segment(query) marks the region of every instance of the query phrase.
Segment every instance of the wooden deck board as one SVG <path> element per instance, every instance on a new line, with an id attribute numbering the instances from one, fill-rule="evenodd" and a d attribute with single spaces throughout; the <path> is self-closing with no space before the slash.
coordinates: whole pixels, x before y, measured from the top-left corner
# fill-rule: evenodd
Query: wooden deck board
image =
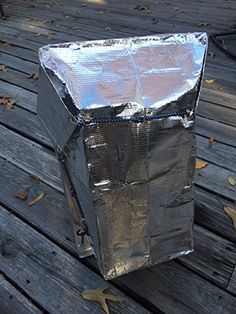
<path id="1" fill-rule="evenodd" d="M 231 292 L 232 294 L 236 296 L 236 266 L 233 272 L 227 287 L 227 291 Z"/>
<path id="2" fill-rule="evenodd" d="M 217 0 L 211 2 L 204 0 L 183 2 L 178 0 L 166 1 L 147 0 L 150 9 L 146 12 L 136 10 L 135 5 L 144 4 L 141 0 L 120 1 L 105 0 L 105 4 L 87 2 L 87 6 L 82 5 L 87 1 L 76 1 L 16 0 L 4 0 L 4 9 L 9 18 L 5 21 L 0 21 L 0 63 L 5 65 L 10 69 L 7 73 L 0 72 L 0 92 L 19 99 L 13 110 L 6 110 L 0 106 L 0 206 L 0 214 L 5 224 L 0 226 L 0 231 L 10 239 L 8 249 L 12 254 L 0 256 L 0 268 L 8 274 L 0 283 L 0 297 L 4 299 L 4 310 L 9 308 L 14 312 L 16 306 L 27 314 L 28 307 L 40 312 L 41 307 L 52 313 L 76 313 L 77 308 L 71 303 L 82 304 L 84 313 L 90 312 L 101 313 L 100 308 L 96 304 L 84 302 L 78 293 L 87 282 L 84 278 L 77 280 L 73 270 L 85 268 L 76 257 L 72 228 L 64 197 L 57 163 L 48 137 L 38 121 L 36 114 L 37 81 L 27 79 L 28 75 L 38 71 L 38 58 L 36 50 L 44 44 L 75 40 L 100 39 L 169 32 L 198 31 L 216 32 L 230 30 L 235 21 L 234 16 L 235 1 Z M 138 302 L 152 312 L 179 313 L 234 313 L 236 304 L 235 293 L 236 234 L 231 220 L 224 212 L 223 206 L 235 207 L 235 187 L 229 185 L 226 178 L 230 175 L 236 176 L 236 107 L 235 86 L 236 74 L 235 61 L 219 50 L 210 40 L 208 50 L 212 53 L 207 59 L 205 78 L 215 78 L 214 84 L 203 83 L 196 123 L 197 139 L 197 157 L 209 162 L 207 168 L 197 171 L 195 194 L 196 203 L 195 216 L 195 252 L 188 256 L 119 278 L 113 281 L 114 285 L 139 302 L 128 298 L 129 308 L 114 304 L 113 312 L 130 313 L 146 311 Z M 30 187 L 31 195 L 36 195 L 40 192 L 46 192 L 46 196 L 41 202 L 30 208 L 13 196 L 18 192 Z M 94 258 L 89 258 L 82 261 L 92 270 L 86 268 L 89 278 L 105 282 L 93 273 L 98 271 Z M 54 292 L 44 289 L 44 284 L 39 278 L 45 273 L 49 273 L 48 287 L 56 288 Z M 36 243 L 42 250 L 34 249 L 30 242 L 34 239 L 41 239 L 42 244 Z M 16 295 L 16 301 L 8 303 L 9 291 Z M 209 136 L 213 136 L 217 139 L 209 149 L 208 143 Z M 61 268 L 66 259 L 70 263 L 68 272 Z M 225 45 L 231 49 L 235 47 L 235 42 L 226 40 Z M 36 182 L 29 177 L 30 173 L 39 176 L 41 180 Z M 57 254 L 51 258 L 49 253 L 52 247 Z M 25 282 L 24 274 L 33 279 L 29 283 Z M 22 263 L 27 266 L 23 273 L 19 271 Z M 59 295 L 63 290 L 64 297 L 59 302 Z M 54 273 L 49 269 L 58 264 Z M 10 222 L 16 234 L 10 232 Z M 153 24 L 152 18 L 158 19 L 158 23 Z M 36 264 L 39 268 L 38 275 L 34 268 Z M 4 46 L 4 42 L 9 42 L 8 47 Z M 18 240 L 16 233 L 22 237 Z M 43 261 L 48 268 L 43 267 Z M 77 275 L 82 276 L 83 271 Z M 63 286 L 58 288 L 60 282 Z"/>
<path id="3" fill-rule="evenodd" d="M 8 313 L 15 314 L 38 314 L 42 313 L 41 310 L 40 310 L 36 307 L 20 292 L 1 275 L 0 276 L 0 291 L 1 301 L 0 306 L 1 314 L 10 314 Z"/>
<path id="4" fill-rule="evenodd" d="M 108 287 L 111 293 L 123 296 L 124 302 L 111 302 L 110 307 L 114 313 L 134 314 L 133 313 L 145 314 L 150 312 L 139 305 L 134 301 L 90 270 L 50 241 L 38 233 L 33 229 L 1 207 L 0 213 L 1 221 L 1 238 L 6 244 L 6 253 L 0 258 L 0 267 L 3 272 L 11 275 L 12 280 L 18 285 L 36 302 L 50 313 L 75 313 L 79 310 L 82 313 L 87 313 L 91 311 L 95 313 L 103 313 L 101 307 L 83 299 L 81 295 L 84 289 L 92 289 L 98 287 Z"/>

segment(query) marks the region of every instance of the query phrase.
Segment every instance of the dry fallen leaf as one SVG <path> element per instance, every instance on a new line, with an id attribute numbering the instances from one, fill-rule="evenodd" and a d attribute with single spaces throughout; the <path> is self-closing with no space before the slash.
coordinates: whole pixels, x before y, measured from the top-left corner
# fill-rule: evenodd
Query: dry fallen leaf
<path id="1" fill-rule="evenodd" d="M 118 302 L 122 302 L 123 300 L 124 299 L 120 296 L 117 296 L 104 293 L 104 290 L 107 289 L 106 287 L 104 288 L 99 288 L 91 290 L 84 290 L 81 295 L 82 295 L 83 298 L 89 301 L 95 301 L 100 303 L 103 309 L 106 314 L 109 314 L 109 310 L 107 305 L 106 300 L 114 301 Z"/>
<path id="2" fill-rule="evenodd" d="M 208 147 L 209 149 L 213 146 L 212 145 L 215 141 L 215 136 L 210 136 L 212 137 L 208 138 Z"/>
<path id="3" fill-rule="evenodd" d="M 10 43 L 6 41 L 7 42 L 4 42 L 2 46 L 5 48 L 8 48 L 10 44 Z"/>
<path id="4" fill-rule="evenodd" d="M 104 14 L 109 12 L 109 10 L 107 9 L 103 9 L 99 11 L 99 14 Z"/>
<path id="5" fill-rule="evenodd" d="M 149 8 L 149 5 L 145 4 L 146 5 L 137 5 L 133 8 L 140 11 L 145 11 L 149 10 L 150 6 Z"/>
<path id="6" fill-rule="evenodd" d="M 235 186 L 236 185 L 236 181 L 234 177 L 232 176 L 228 176 L 227 180 L 230 185 Z"/>
<path id="7" fill-rule="evenodd" d="M 197 25 L 202 26 L 207 26 L 212 25 L 210 23 L 206 22 L 202 22 Z"/>
<path id="8" fill-rule="evenodd" d="M 46 193 L 42 193 L 40 194 L 31 201 L 27 203 L 28 206 L 32 206 L 38 202 L 44 197 Z"/>
<path id="9" fill-rule="evenodd" d="M 0 71 L 5 72 L 9 71 L 8 70 L 6 66 L 4 65 L 0 65 Z"/>
<path id="10" fill-rule="evenodd" d="M 37 52 L 37 49 L 36 48 L 32 48 L 33 53 L 34 52 Z"/>
<path id="11" fill-rule="evenodd" d="M 28 79 L 32 79 L 37 80 L 39 76 L 38 73 L 33 73 L 28 76 L 27 77 Z"/>
<path id="12" fill-rule="evenodd" d="M 12 99 L 10 96 L 6 95 L 0 95 L 0 105 L 6 106 L 5 107 L 7 110 L 12 109 L 18 100 L 18 98 L 16 99 Z"/>
<path id="13" fill-rule="evenodd" d="M 224 209 L 225 213 L 233 220 L 234 227 L 236 231 L 236 209 L 235 209 L 228 207 L 224 207 Z"/>
<path id="14" fill-rule="evenodd" d="M 208 54 L 208 55 L 210 58 L 214 58 L 215 57 L 215 53 L 209 51 Z"/>
<path id="15" fill-rule="evenodd" d="M 158 19 L 154 18 L 152 18 L 152 22 L 153 24 L 157 24 L 159 22 Z"/>
<path id="16" fill-rule="evenodd" d="M 54 33 L 49 33 L 48 35 L 48 39 L 55 39 L 56 34 Z"/>
<path id="17" fill-rule="evenodd" d="M 204 79 L 204 82 L 208 83 L 206 84 L 211 84 L 215 82 L 215 80 L 213 79 Z"/>
<path id="18" fill-rule="evenodd" d="M 207 166 L 208 162 L 204 161 L 196 161 L 195 165 L 195 169 L 201 169 Z"/>
<path id="19" fill-rule="evenodd" d="M 40 179 L 38 176 L 34 175 L 30 175 L 30 178 L 35 181 L 39 181 Z"/>
<path id="20" fill-rule="evenodd" d="M 27 199 L 29 192 L 29 188 L 28 188 L 24 191 L 20 192 L 20 193 L 15 195 L 16 198 L 23 200 Z"/>

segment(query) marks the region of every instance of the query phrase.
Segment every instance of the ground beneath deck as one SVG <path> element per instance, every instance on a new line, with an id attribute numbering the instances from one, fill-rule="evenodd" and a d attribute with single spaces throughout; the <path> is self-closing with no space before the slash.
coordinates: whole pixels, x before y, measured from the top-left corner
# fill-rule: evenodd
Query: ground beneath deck
<path id="1" fill-rule="evenodd" d="M 206 31 L 210 34 L 236 31 L 235 6 L 235 0 L 145 1 L 86 0 L 82 1 L 4 0 L 2 4 L 7 16 L 5 21 L 0 20 L 0 65 L 4 65 L 0 71 L 0 94 L 18 100 L 11 110 L 0 104 L 0 273 L 0 313 L 94 313 L 103 313 L 99 304 L 84 300 L 80 293 L 85 289 L 108 286 L 110 293 L 124 296 L 124 303 L 109 302 L 111 313 L 231 313 L 235 313 L 236 303 L 236 231 L 231 220 L 224 211 L 225 206 L 236 209 L 236 186 L 228 181 L 229 175 L 236 179 L 236 105 L 235 86 L 236 72 L 235 61 L 210 41 L 206 67 L 204 87 L 201 94 L 197 120 L 197 155 L 200 160 L 208 161 L 208 165 L 196 173 L 195 197 L 196 201 L 195 220 L 195 252 L 185 257 L 144 270 L 135 272 L 107 283 L 100 276 L 94 258 L 88 258 L 82 261 L 77 258 L 71 224 L 65 201 L 57 162 L 47 135 L 39 123 L 36 114 L 37 82 L 38 62 L 37 49 L 45 44 L 77 40 L 112 38 L 159 33 L 195 31 Z M 46 193 L 43 199 L 31 207 L 14 195 L 28 188 L 32 197 Z M 236 35 L 219 36 L 220 42 L 231 54 L 236 52 Z M 215 139 L 209 146 L 209 138 Z"/>

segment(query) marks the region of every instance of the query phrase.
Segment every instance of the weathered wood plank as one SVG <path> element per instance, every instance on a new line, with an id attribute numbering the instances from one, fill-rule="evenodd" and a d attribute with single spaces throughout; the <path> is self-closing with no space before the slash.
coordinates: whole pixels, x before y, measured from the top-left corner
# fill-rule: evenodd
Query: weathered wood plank
<path id="1" fill-rule="evenodd" d="M 227 291 L 228 291 L 234 295 L 236 296 L 236 265 L 235 267 L 231 277 L 227 287 Z"/>
<path id="2" fill-rule="evenodd" d="M 181 263 L 191 269 L 200 274 L 223 288 L 226 288 L 225 284 L 230 277 L 236 260 L 236 245 L 225 239 L 210 232 L 203 228 L 196 226 L 194 236 L 195 249 L 194 253 L 180 259 Z"/>
<path id="3" fill-rule="evenodd" d="M 224 93 L 226 92 L 217 91 L 207 88 L 202 88 L 201 91 L 201 99 L 207 102 L 209 102 L 222 106 L 234 109 L 236 109 L 236 96 L 230 94 Z"/>
<path id="4" fill-rule="evenodd" d="M 25 10 L 23 6 L 19 16 L 18 17 L 27 16 L 27 9 L 31 11 L 31 16 L 27 23 L 30 23 L 35 26 L 45 25 L 46 28 L 50 26 L 52 30 L 56 25 L 56 30 L 62 26 L 66 27 L 60 31 L 70 30 L 77 26 L 80 30 L 79 34 L 82 34 L 91 39 L 95 38 L 101 38 L 101 33 L 103 37 L 117 37 L 126 36 L 124 34 L 134 35 L 135 30 L 128 30 L 128 28 L 125 29 L 126 33 L 125 34 L 124 30 L 122 32 L 116 28 L 117 29 L 110 29 L 108 33 L 105 29 L 107 25 L 100 25 L 97 20 L 95 24 L 91 25 L 91 18 L 87 20 L 78 12 L 78 16 L 74 14 L 68 15 L 65 16 L 66 12 L 64 5 L 63 8 L 63 12 L 58 12 L 62 9 L 59 5 L 54 12 L 51 7 L 49 11 L 45 6 L 35 8 L 31 8 L 26 5 Z M 225 55 L 220 51 L 218 50 L 213 61 L 209 56 L 208 62 L 218 63 L 222 64 L 226 67 L 226 60 L 222 61 L 221 62 L 222 56 L 225 60 Z M 162 23 L 158 23 L 158 32 L 171 31 L 168 29 L 163 29 Z M 216 47 L 210 43 L 210 50 L 215 52 Z M 99 6 L 99 12 L 95 11 L 94 14 L 97 15 L 102 14 Z M 14 8 L 10 13 L 10 17 L 15 14 Z M 46 17 L 47 18 L 54 23 L 47 23 Z M 177 31 L 173 27 L 173 23 L 171 26 L 172 31 Z M 227 64 L 231 64 L 231 61 L 228 57 Z M 140 30 L 138 30 L 138 34 L 136 31 L 136 35 L 141 35 Z M 132 8 L 132 11 L 134 14 L 138 12 Z M 92 33 L 97 33 L 96 37 Z M 123 4 L 119 3 L 119 7 Z M 170 23 L 166 24 L 170 27 Z M 151 16 L 149 16 L 150 20 L 151 22 Z M 173 19 L 173 13 L 171 17 Z M 54 20 L 51 20 L 53 16 Z M 75 29 L 74 31 L 75 35 L 76 33 Z M 143 16 L 141 14 L 140 18 Z M 25 2 L 22 4 L 25 5 Z M 199 11 L 197 15 L 199 15 Z M 146 30 L 146 34 L 148 33 Z M 159 14 L 159 8 L 158 11 Z"/>
<path id="5" fill-rule="evenodd" d="M 61 6 L 57 8 L 56 11 L 51 8 L 49 9 L 44 7 L 44 10 L 38 7 L 37 9 L 31 8 L 31 16 L 29 20 L 25 22 L 33 26 L 42 26 L 50 30 L 59 30 L 66 33 L 74 35 L 74 34 L 78 33 L 73 27 L 78 27 L 80 31 L 79 32 L 79 36 L 83 35 L 84 38 L 95 39 L 113 37 L 119 37 L 127 35 L 141 35 L 140 30 L 132 29 L 131 31 L 127 26 L 125 30 L 120 30 L 118 25 L 114 29 L 109 29 L 109 32 L 105 31 L 107 24 L 101 26 L 97 20 L 95 24 L 91 25 L 91 17 L 87 22 L 83 15 L 79 14 L 78 16 L 69 13 L 65 17 L 65 9 L 63 6 L 63 11 L 60 13 L 57 12 L 61 10 Z M 233 64 L 230 59 L 226 62 L 222 62 L 220 56 L 226 56 L 218 50 L 217 55 L 214 59 L 209 58 L 207 63 L 216 63 L 224 65 L 224 68 L 228 64 Z M 12 13 L 15 17 L 13 21 L 23 17 L 24 16 L 28 17 L 27 11 L 27 7 L 23 8 L 22 6 L 22 11 L 18 13 L 14 10 L 10 11 L 10 16 L 7 20 L 11 19 Z M 170 22 L 166 23 L 164 29 L 162 23 L 158 23 L 158 32 L 170 32 L 170 30 L 166 27 L 170 27 Z M 173 23 L 170 28 L 172 32 L 176 32 Z M 101 7 L 100 10 L 94 12 L 95 17 L 100 14 Z M 211 50 L 215 51 L 216 47 L 210 44 Z M 150 34 L 150 31 L 144 31 L 144 34 Z M 46 23 L 53 20 L 51 19 L 54 18 L 53 23 Z M 132 9 L 135 16 L 136 11 Z M 151 15 L 149 17 L 150 21 L 152 21 Z M 149 22 L 153 27 L 156 26 Z M 232 71 L 232 67 L 228 69 Z M 49 20 L 45 20 L 47 17 Z M 192 29 L 196 31 L 196 28 Z M 127 15 L 127 19 L 129 18 Z M 155 33 L 157 32 L 153 30 Z M 173 19 L 173 13 L 172 16 Z"/>
<path id="6" fill-rule="evenodd" d="M 208 138 L 212 136 L 215 136 L 216 140 L 220 142 L 231 146 L 236 147 L 236 128 L 228 125 L 226 125 L 217 121 L 209 120 L 209 119 L 198 116 L 196 118 L 196 130 L 197 134 L 200 134 L 207 137 Z"/>
<path id="7" fill-rule="evenodd" d="M 33 180 L 30 175 L 12 164 L 0 158 L 0 171 L 1 175 L 0 186 L 0 202 L 5 206 L 11 209 L 26 220 L 37 229 L 41 230 L 49 236 L 54 238 L 56 242 L 71 252 L 75 252 L 75 248 L 73 230 L 71 220 L 67 210 L 67 206 L 64 194 L 54 189 L 40 180 Z M 29 188 L 29 200 L 41 193 L 46 193 L 45 197 L 38 203 L 32 207 L 28 207 L 24 201 L 21 201 L 15 197 L 15 195 Z"/>
<path id="8" fill-rule="evenodd" d="M 7 82 L 1 81 L 0 86 L 0 93 L 8 95 L 15 99 L 16 98 L 18 99 L 17 104 L 19 106 L 35 113 L 36 110 L 37 96 L 36 94 L 26 90 L 26 89 L 16 86 Z"/>
<path id="9" fill-rule="evenodd" d="M 219 9 L 218 11 L 219 19 L 212 19 L 210 24 L 203 27 L 199 25 L 202 21 L 198 19 L 200 18 L 204 18 L 204 13 L 199 17 L 199 13 L 194 15 L 193 10 L 190 10 L 191 14 L 186 15 L 182 10 L 177 10 L 176 11 L 174 7 L 168 6 L 165 9 L 163 5 L 161 6 L 156 5 L 151 7 L 147 15 L 145 12 L 139 12 L 133 8 L 137 5 L 137 3 L 131 4 L 122 4 L 110 7 L 109 2 L 103 7 L 108 8 L 109 12 L 103 15 L 106 21 L 118 20 L 121 21 L 129 21 L 129 25 L 134 27 L 134 23 L 142 17 L 144 24 L 144 28 L 149 30 L 152 24 L 150 20 L 158 14 L 160 20 L 159 24 L 168 23 L 170 26 L 170 18 L 174 24 L 179 26 L 184 25 L 188 28 L 193 27 L 197 30 L 202 30 L 202 29 L 210 31 L 219 29 L 226 24 L 226 20 L 221 20 L 222 16 L 219 15 Z M 92 16 L 96 21 L 100 19 L 102 14 L 98 14 L 102 7 L 98 4 L 94 3 L 95 4 L 90 3 L 87 7 L 79 7 L 78 5 L 72 2 L 68 5 L 64 3 L 63 7 L 51 4 L 50 11 L 53 12 L 56 8 L 58 11 L 64 9 L 64 12 L 67 14 L 73 13 L 79 10 L 81 12 L 82 16 L 88 18 Z M 31 8 L 31 11 L 38 10 L 42 11 L 46 9 L 45 5 L 38 4 L 36 8 Z M 211 20 L 209 12 L 206 17 Z M 229 15 L 228 23 L 232 22 Z M 137 28 L 141 28 L 141 26 L 137 25 Z M 214 8 L 211 9 L 214 11 Z"/>
<path id="10" fill-rule="evenodd" d="M 24 314 L 33 313 L 38 314 L 43 313 L 37 308 L 23 295 L 13 286 L 1 275 L 0 276 L 0 300 L 1 298 L 0 308 L 1 314 Z"/>
<path id="11" fill-rule="evenodd" d="M 1 225 L 0 228 L 1 239 L 5 241 L 6 253 L 0 259 L 0 267 L 3 272 L 9 276 L 33 299 L 41 306 L 51 313 L 75 313 L 79 311 L 82 313 L 91 313 L 89 312 L 103 313 L 101 307 L 96 303 L 87 301 L 82 298 L 81 293 L 84 289 L 92 289 L 98 287 L 107 286 L 112 293 L 124 297 L 123 303 L 115 302 L 111 302 L 109 306 L 114 313 L 149 313 L 148 311 L 110 284 L 94 273 L 70 255 L 66 253 L 61 249 L 43 236 L 1 207 L 0 208 Z"/>
<path id="12" fill-rule="evenodd" d="M 64 196 L 60 193 L 51 188 L 43 182 L 32 180 L 28 174 L 9 163 L 0 159 L 0 168 L 1 178 L 0 187 L 0 199 L 3 204 L 32 224 L 37 229 L 42 231 L 55 239 L 55 241 L 71 252 L 75 254 L 75 250 L 72 231 L 72 227 Z M 230 241 L 224 240 L 210 232 L 205 231 L 202 227 L 195 226 L 195 245 L 196 251 L 185 258 L 181 259 L 183 264 L 215 283 L 219 286 L 225 288 L 230 277 L 234 265 L 234 261 L 236 257 L 236 247 Z M 31 209 L 22 201 L 16 199 L 14 195 L 30 187 L 30 199 L 42 192 L 46 193 L 45 198 Z"/>
<path id="13" fill-rule="evenodd" d="M 13 84 L 17 86 L 22 87 L 28 90 L 33 92 L 37 92 L 37 88 L 38 84 L 37 80 L 31 79 L 28 78 L 28 74 L 23 73 L 13 69 L 8 69 L 8 71 L 6 72 L 0 71 L 0 80 Z"/>
<path id="14" fill-rule="evenodd" d="M 213 232 L 236 243 L 236 233 L 232 221 L 225 213 L 223 207 L 226 206 L 233 208 L 236 208 L 236 207 L 234 202 L 230 202 L 220 197 L 210 193 L 196 186 L 194 191 L 195 193 L 195 222 L 200 225 Z"/>
<path id="15" fill-rule="evenodd" d="M 206 167 L 196 170 L 195 176 L 195 180 L 196 184 L 215 193 L 217 193 L 234 201 L 235 199 L 235 193 L 236 191 L 235 186 L 230 185 L 227 180 L 228 176 L 232 176 L 236 178 L 236 172 L 232 170 L 228 170 L 209 163 Z"/>
<path id="16" fill-rule="evenodd" d="M 234 109 L 221 106 L 212 103 L 200 101 L 199 103 L 198 110 L 198 115 L 202 116 L 206 118 L 212 119 L 225 124 L 230 125 L 235 127 L 236 125 L 236 108 Z"/>
<path id="17" fill-rule="evenodd" d="M 34 35 L 38 33 L 32 32 L 30 30 L 26 31 L 23 30 L 18 28 L 16 24 L 16 28 L 5 25 L 5 23 L 1 20 L 0 19 L 1 31 L 1 32 L 3 36 L 8 35 L 15 36 L 18 38 L 23 38 L 32 41 L 32 43 L 38 43 L 42 44 L 55 43 L 53 39 L 49 40 L 48 36 L 44 35 L 42 35 L 38 37 Z M 39 37 L 41 38 L 39 40 Z M 10 52 L 10 49 L 9 50 Z"/>
<path id="18" fill-rule="evenodd" d="M 61 181 L 60 176 L 59 166 L 56 160 L 54 153 L 50 150 L 28 139 L 24 138 L 18 134 L 0 125 L 0 132 L 1 136 L 0 143 L 0 157 L 5 158 L 22 169 L 31 174 L 35 174 L 44 181 L 46 181 L 53 187 L 61 191 L 63 190 Z"/>
<path id="19" fill-rule="evenodd" d="M 1 64 L 2 64 L 6 66 L 25 73 L 28 74 L 34 73 L 38 72 L 38 65 L 39 64 L 30 62 L 21 58 L 16 57 L 2 52 L 0 52 L 0 56 Z"/>
<path id="20" fill-rule="evenodd" d="M 197 156 L 198 158 L 206 160 L 224 168 L 230 170 L 235 170 L 236 158 L 236 152 L 235 147 L 223 144 L 217 141 L 218 137 L 209 148 L 209 138 L 206 138 L 202 136 L 197 135 Z M 209 137 L 214 135 L 214 133 L 209 133 Z"/>
<path id="21" fill-rule="evenodd" d="M 0 32 L 0 41 L 2 44 L 6 42 L 10 43 L 8 47 L 5 47 L 1 45 L 0 48 L 4 52 L 9 53 L 9 49 L 11 46 L 16 47 L 23 49 L 27 49 L 31 51 L 32 51 L 32 46 L 34 43 L 34 48 L 37 49 L 43 44 L 37 42 L 33 42 L 23 37 L 18 37 L 14 35 L 3 33 L 5 32 Z"/>
<path id="22" fill-rule="evenodd" d="M 219 289 L 205 281 L 201 278 L 193 274 L 188 270 L 180 265 L 176 265 L 173 261 L 172 262 L 164 263 L 142 272 L 137 272 L 137 276 L 133 276 L 129 273 L 126 277 L 126 285 L 122 286 L 125 288 L 129 286 L 132 290 L 136 286 L 136 291 L 141 294 L 145 291 L 149 296 L 149 300 L 165 313 L 173 313 L 177 314 L 190 313 L 234 313 L 236 304 L 235 305 L 236 300 L 233 296 L 226 294 L 223 290 Z M 146 285 L 139 285 L 145 279 L 149 283 Z"/>
<path id="23" fill-rule="evenodd" d="M 37 142 L 48 147 L 52 148 L 52 145 L 48 137 L 45 133 L 46 132 L 41 125 L 39 120 L 36 115 L 32 113 L 25 110 L 18 106 L 14 106 L 14 108 L 10 110 L 6 110 L 3 106 L 0 106 L 0 123 L 5 126 L 15 131 L 20 134 Z"/>

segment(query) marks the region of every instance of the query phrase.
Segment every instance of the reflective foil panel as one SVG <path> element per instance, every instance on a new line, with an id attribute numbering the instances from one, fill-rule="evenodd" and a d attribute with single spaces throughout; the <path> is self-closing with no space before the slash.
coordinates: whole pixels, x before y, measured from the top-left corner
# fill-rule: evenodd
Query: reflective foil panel
<path id="1" fill-rule="evenodd" d="M 153 265 L 188 253 L 193 250 L 193 181 L 196 151 L 195 138 L 195 111 L 198 100 L 207 46 L 207 37 L 205 33 L 188 33 L 186 34 L 172 34 L 98 41 L 66 43 L 46 46 L 40 49 L 39 54 L 41 65 L 40 86 L 38 102 L 38 114 L 50 135 L 67 178 L 65 187 L 73 213 L 73 217 L 79 217 L 74 224 L 79 254 L 84 257 L 93 251 L 105 279 L 111 279 L 134 270 Z"/>

